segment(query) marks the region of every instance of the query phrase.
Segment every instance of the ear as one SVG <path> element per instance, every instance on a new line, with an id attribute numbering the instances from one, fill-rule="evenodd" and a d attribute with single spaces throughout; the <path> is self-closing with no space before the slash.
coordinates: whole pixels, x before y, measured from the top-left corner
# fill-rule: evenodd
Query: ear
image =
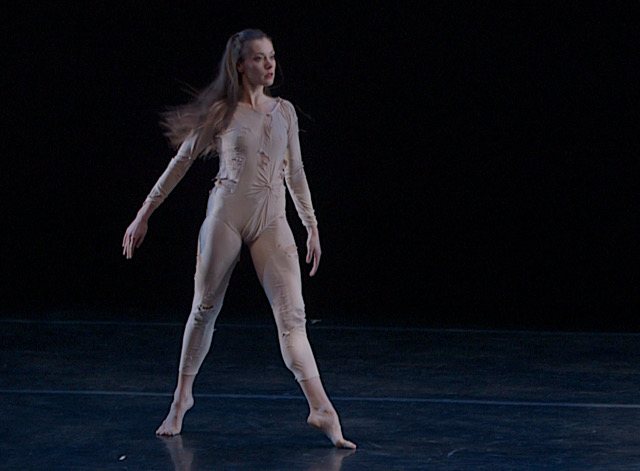
<path id="1" fill-rule="evenodd" d="M 243 64 L 240 60 L 236 65 L 236 69 L 238 73 L 243 73 L 244 69 Z"/>

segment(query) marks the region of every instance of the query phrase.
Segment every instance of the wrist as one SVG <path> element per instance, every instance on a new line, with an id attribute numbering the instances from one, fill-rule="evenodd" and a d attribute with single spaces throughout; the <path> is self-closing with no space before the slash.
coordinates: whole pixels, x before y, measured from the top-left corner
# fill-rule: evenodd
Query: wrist
<path id="1" fill-rule="evenodd" d="M 144 222 L 148 222 L 149 219 L 154 209 L 152 208 L 150 204 L 145 203 L 140 209 L 138 212 L 136 217 L 139 221 Z"/>

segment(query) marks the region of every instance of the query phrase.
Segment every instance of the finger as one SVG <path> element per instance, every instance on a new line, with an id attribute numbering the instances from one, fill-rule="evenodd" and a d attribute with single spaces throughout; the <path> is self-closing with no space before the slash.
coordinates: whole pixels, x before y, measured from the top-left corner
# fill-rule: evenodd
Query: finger
<path id="1" fill-rule="evenodd" d="M 312 276 L 315 275 L 318 270 L 318 268 L 320 265 L 320 255 L 319 251 L 315 251 L 313 255 L 313 266 L 311 269 L 311 273 L 308 274 Z"/>
<path id="2" fill-rule="evenodd" d="M 314 263 L 312 268 L 310 272 L 310 276 L 312 277 L 314 276 L 316 272 L 318 267 L 317 262 L 317 258 L 314 257 Z"/>
<path id="3" fill-rule="evenodd" d="M 306 257 L 306 263 L 311 263 L 313 254 L 313 249 L 310 247 L 308 247 L 308 249 Z"/>

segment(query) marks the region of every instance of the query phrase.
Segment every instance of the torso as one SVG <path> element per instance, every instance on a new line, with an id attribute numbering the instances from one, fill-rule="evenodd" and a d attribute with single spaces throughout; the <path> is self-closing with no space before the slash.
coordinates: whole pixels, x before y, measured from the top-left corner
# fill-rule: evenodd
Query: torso
<path id="1" fill-rule="evenodd" d="M 216 184 L 209 203 L 208 213 L 226 222 L 235 229 L 246 242 L 255 239 L 266 226 L 278 217 L 283 217 L 285 213 L 285 189 L 284 185 L 285 157 L 288 144 L 288 130 L 289 124 L 282 109 L 282 99 L 273 99 L 261 104 L 259 111 L 244 103 L 239 103 L 230 125 L 218 139 L 218 149 L 220 160 L 220 167 L 216 180 Z"/>

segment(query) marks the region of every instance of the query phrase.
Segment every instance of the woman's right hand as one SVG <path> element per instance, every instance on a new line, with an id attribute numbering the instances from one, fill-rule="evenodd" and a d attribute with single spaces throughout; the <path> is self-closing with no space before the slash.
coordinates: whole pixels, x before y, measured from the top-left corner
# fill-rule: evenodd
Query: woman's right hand
<path id="1" fill-rule="evenodd" d="M 122 242 L 123 254 L 127 259 L 131 259 L 133 257 L 134 249 L 139 247 L 142 243 L 147 232 L 148 226 L 147 220 L 138 216 L 129 226 L 126 231 Z"/>

